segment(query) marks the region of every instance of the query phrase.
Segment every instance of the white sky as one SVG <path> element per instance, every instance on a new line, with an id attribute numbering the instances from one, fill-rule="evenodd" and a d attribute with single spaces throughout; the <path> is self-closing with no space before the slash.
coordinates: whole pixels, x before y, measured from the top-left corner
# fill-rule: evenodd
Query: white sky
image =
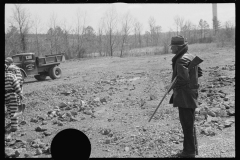
<path id="1" fill-rule="evenodd" d="M 198 25 L 200 19 L 206 20 L 212 28 L 212 3 L 195 3 L 197 4 L 189 3 L 176 4 L 162 3 L 152 3 L 148 4 L 138 3 L 120 3 L 108 4 L 104 3 L 92 4 L 82 4 L 78 3 L 74 4 L 37 4 L 35 3 L 31 4 L 22 4 L 22 7 L 28 10 L 31 14 L 32 18 L 37 15 L 41 18 L 41 31 L 46 34 L 50 18 L 54 12 L 57 18 L 57 23 L 61 27 L 62 22 L 65 20 L 69 26 L 74 27 L 74 19 L 76 19 L 76 14 L 78 10 L 80 10 L 87 13 L 87 18 L 86 25 L 89 25 L 93 27 L 95 31 L 97 30 L 100 18 L 103 17 L 104 13 L 114 4 L 118 14 L 123 14 L 129 11 L 131 15 L 139 21 L 143 26 L 143 33 L 147 30 L 149 30 L 149 26 L 148 21 L 151 15 L 156 20 L 156 24 L 161 26 L 163 32 L 168 31 L 170 27 L 175 31 L 174 18 L 175 16 L 179 16 L 184 18 L 184 20 L 190 20 L 193 24 Z M 231 20 L 235 25 L 235 15 L 236 15 L 234 3 L 218 3 L 217 8 L 218 20 L 222 23 Z M 7 29 L 9 25 L 8 21 L 12 15 L 12 11 L 14 7 L 14 4 L 5 4 L 5 29 Z"/>

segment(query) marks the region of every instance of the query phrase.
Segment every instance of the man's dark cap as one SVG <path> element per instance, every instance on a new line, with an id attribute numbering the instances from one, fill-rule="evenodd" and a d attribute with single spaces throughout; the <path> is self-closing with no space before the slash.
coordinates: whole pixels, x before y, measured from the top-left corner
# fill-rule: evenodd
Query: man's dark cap
<path id="1" fill-rule="evenodd" d="M 172 37 L 171 42 L 172 43 L 168 46 L 182 46 L 188 44 L 188 43 L 184 37 L 180 35 Z"/>

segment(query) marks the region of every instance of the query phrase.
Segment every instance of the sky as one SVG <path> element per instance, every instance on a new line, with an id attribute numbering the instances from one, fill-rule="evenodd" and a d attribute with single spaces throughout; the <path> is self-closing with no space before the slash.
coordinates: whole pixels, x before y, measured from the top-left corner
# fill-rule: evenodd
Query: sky
<path id="1" fill-rule="evenodd" d="M 142 3 L 112 3 L 84 4 L 77 3 L 73 4 L 69 3 L 59 4 L 41 4 L 34 3 L 30 4 L 22 4 L 22 7 L 28 11 L 33 19 L 37 16 L 41 17 L 40 18 L 40 30 L 42 33 L 46 33 L 50 22 L 50 17 L 54 14 L 56 17 L 57 23 L 60 27 L 65 20 L 67 28 L 74 28 L 76 20 L 76 14 L 80 11 L 81 15 L 86 12 L 86 26 L 92 26 L 95 31 L 97 31 L 99 24 L 100 19 L 103 17 L 105 12 L 113 5 L 116 9 L 118 16 L 128 12 L 135 18 L 143 25 L 143 33 L 147 30 L 149 30 L 149 25 L 148 21 L 150 17 L 154 17 L 156 24 L 162 27 L 162 32 L 167 32 L 171 28 L 172 30 L 176 30 L 174 21 L 174 17 L 178 16 L 190 21 L 197 26 L 201 18 L 206 21 L 207 21 L 211 28 L 212 26 L 212 3 L 172 3 L 173 4 L 165 3 L 150 3 L 146 4 Z M 235 24 L 236 7 L 234 3 L 217 3 L 217 12 L 218 20 L 223 23 L 230 20 Z M 9 4 L 5 3 L 5 33 L 9 26 L 9 21 L 13 13 L 14 4 Z"/>

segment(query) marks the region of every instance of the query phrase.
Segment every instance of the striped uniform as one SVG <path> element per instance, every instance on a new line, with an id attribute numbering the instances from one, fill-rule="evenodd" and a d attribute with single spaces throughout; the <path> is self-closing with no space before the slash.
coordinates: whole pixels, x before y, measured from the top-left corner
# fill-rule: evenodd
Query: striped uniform
<path id="1" fill-rule="evenodd" d="M 7 72 L 9 72 L 15 74 L 20 83 L 20 86 L 23 93 L 23 82 L 24 80 L 20 70 L 20 68 L 13 64 L 12 64 L 7 68 Z"/>
<path id="2" fill-rule="evenodd" d="M 17 79 L 20 81 L 20 85 L 22 85 L 24 80 L 20 70 L 20 68 L 15 65 L 12 64 L 8 67 L 7 72 L 11 72 L 16 75 Z"/>
<path id="3" fill-rule="evenodd" d="M 14 74 L 7 72 L 5 72 L 5 103 L 7 107 L 8 112 L 10 112 L 11 123 L 11 127 L 13 128 L 17 127 L 18 122 L 18 118 L 17 117 L 13 118 L 14 113 L 18 111 L 18 105 L 20 105 L 20 100 L 19 96 L 22 96 L 22 90 L 21 90 L 19 82 Z"/>

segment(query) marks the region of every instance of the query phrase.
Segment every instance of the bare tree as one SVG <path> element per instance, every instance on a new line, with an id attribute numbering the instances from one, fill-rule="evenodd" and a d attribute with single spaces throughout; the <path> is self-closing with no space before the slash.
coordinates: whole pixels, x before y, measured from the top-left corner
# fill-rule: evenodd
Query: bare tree
<path id="1" fill-rule="evenodd" d="M 154 43 L 155 41 L 154 45 L 156 46 L 160 45 L 160 38 L 161 30 L 162 30 L 161 26 L 156 26 L 155 29 L 155 34 Z"/>
<path id="2" fill-rule="evenodd" d="M 27 37 L 29 30 L 31 26 L 31 20 L 30 13 L 19 4 L 15 4 L 14 6 L 13 13 L 12 21 L 10 21 L 11 25 L 13 26 L 17 26 L 20 34 L 20 39 L 21 45 L 20 47 L 23 52 L 26 52 L 27 48 Z"/>
<path id="3" fill-rule="evenodd" d="M 47 33 L 47 39 L 50 43 L 50 54 L 53 54 L 53 49 L 54 47 L 53 43 L 54 44 L 53 40 L 54 36 L 55 25 L 56 21 L 54 23 L 55 16 L 53 12 L 51 16 L 52 17 L 50 17 L 48 25 L 49 29 Z"/>
<path id="4" fill-rule="evenodd" d="M 225 33 L 227 38 L 230 43 L 231 41 L 234 42 L 234 37 L 235 39 L 234 34 L 234 25 L 232 21 L 226 21 L 224 25 L 225 29 Z"/>
<path id="5" fill-rule="evenodd" d="M 66 23 L 67 25 L 67 22 L 65 18 L 62 23 L 63 35 L 63 41 L 64 51 L 63 51 L 66 58 L 66 59 L 70 59 L 71 57 L 71 52 L 69 44 L 69 33 L 71 29 L 71 25 L 70 27 L 67 27 Z"/>
<path id="6" fill-rule="evenodd" d="M 142 25 L 136 18 L 134 21 L 134 35 L 135 39 L 134 44 L 135 47 L 142 47 L 142 41 L 141 34 L 143 26 Z"/>
<path id="7" fill-rule="evenodd" d="M 76 15 L 76 28 L 75 32 L 77 36 L 77 48 L 76 50 L 78 58 L 82 58 L 84 53 L 85 53 L 85 49 L 81 47 L 83 47 L 83 38 L 84 30 L 86 23 L 86 12 L 84 13 L 81 12 L 80 9 L 78 9 Z"/>
<path id="8" fill-rule="evenodd" d="M 12 54 L 16 54 L 19 50 L 20 45 L 19 44 L 19 36 L 20 38 L 18 30 L 15 26 L 10 26 L 6 34 L 5 35 L 5 55 L 6 57 L 12 55 Z"/>
<path id="9" fill-rule="evenodd" d="M 110 56 L 113 56 L 114 49 L 116 44 L 116 36 L 113 35 L 117 32 L 117 29 L 118 18 L 116 10 L 113 5 L 105 14 L 104 20 L 105 24 L 105 31 L 107 38 L 107 49 L 109 53 Z"/>
<path id="10" fill-rule="evenodd" d="M 197 42 L 197 41 L 198 27 L 196 25 L 192 25 L 193 37 L 193 43 Z"/>
<path id="11" fill-rule="evenodd" d="M 40 50 L 39 35 L 38 37 L 40 26 L 41 21 L 39 15 L 35 15 L 33 23 L 34 24 L 34 28 L 36 41 L 35 40 L 36 44 L 36 48 L 38 56 L 40 56 L 41 55 Z"/>
<path id="12" fill-rule="evenodd" d="M 205 39 L 209 29 L 209 23 L 208 25 L 207 21 L 203 21 L 203 38 L 205 42 Z"/>
<path id="13" fill-rule="evenodd" d="M 154 37 L 156 33 L 155 29 L 156 25 L 156 21 L 154 17 L 151 16 L 148 21 L 150 29 L 151 41 L 151 45 L 155 45 L 153 44 L 154 42 Z"/>
<path id="14" fill-rule="evenodd" d="M 167 54 L 169 51 L 169 45 L 171 38 L 173 34 L 173 29 L 172 31 L 171 27 L 167 33 L 164 33 L 162 43 L 163 41 L 163 51 L 162 49 L 163 54 Z"/>
<path id="15" fill-rule="evenodd" d="M 149 40 L 151 37 L 151 35 L 149 31 L 145 31 L 144 37 L 145 41 L 146 48 L 147 47 L 148 47 L 150 42 L 149 41 L 151 40 Z"/>
<path id="16" fill-rule="evenodd" d="M 181 31 L 184 24 L 184 18 L 177 16 L 176 17 L 175 15 L 174 20 L 176 27 L 177 31 L 176 29 L 177 33 L 178 36 L 178 30 L 180 35 L 181 33 Z"/>
<path id="17" fill-rule="evenodd" d="M 120 57 L 124 56 L 123 55 L 123 54 L 125 47 L 124 49 L 125 45 L 129 44 L 128 43 L 128 37 L 130 33 L 131 27 L 132 29 L 133 18 L 130 14 L 128 11 L 123 17 L 122 20 L 121 24 L 122 23 L 121 39 Z"/>
<path id="18" fill-rule="evenodd" d="M 54 40 L 55 52 L 57 55 L 58 51 L 58 36 L 56 31 L 57 25 L 57 15 L 54 13 L 53 12 L 50 18 L 51 23 L 52 23 L 53 32 Z"/>
<path id="19" fill-rule="evenodd" d="M 100 56 L 102 56 L 103 42 L 103 32 L 104 24 L 104 20 L 102 17 L 99 22 L 99 24 L 97 36 L 97 44 L 98 42 L 97 46 L 98 50 Z"/>

